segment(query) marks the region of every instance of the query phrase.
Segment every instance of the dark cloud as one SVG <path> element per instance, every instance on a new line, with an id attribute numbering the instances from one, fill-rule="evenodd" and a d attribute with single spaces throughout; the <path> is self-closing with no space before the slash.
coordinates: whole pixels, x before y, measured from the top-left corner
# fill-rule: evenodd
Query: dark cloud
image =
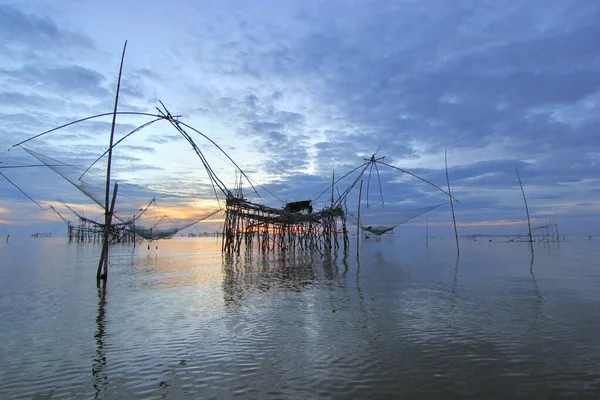
<path id="1" fill-rule="evenodd" d="M 62 53 L 66 48 L 70 51 L 73 47 L 90 50 L 94 49 L 94 44 L 87 35 L 62 29 L 55 21 L 46 16 L 39 15 L 33 12 L 28 12 L 21 8 L 13 5 L 0 4 L 0 47 L 5 55 L 22 53 L 31 56 L 40 56 L 47 53 L 58 50 Z"/>
<path id="2" fill-rule="evenodd" d="M 250 121 L 249 124 L 250 128 L 254 131 L 260 134 L 260 133 L 267 132 L 271 132 L 275 130 L 279 130 L 283 129 L 285 125 L 284 124 L 279 122 L 257 121 Z"/>
<path id="3" fill-rule="evenodd" d="M 0 92 L 0 104 L 6 108 L 16 108 L 21 109 L 30 107 L 35 108 L 45 108 L 57 103 L 64 103 L 63 99 L 55 98 L 51 98 L 34 94 L 26 94 L 18 92 L 12 92 Z"/>
<path id="4" fill-rule="evenodd" d="M 76 65 L 66 66 L 28 65 L 21 68 L 11 70 L 5 69 L 0 71 L 10 83 L 51 93 L 72 94 L 76 94 L 102 98 L 109 94 L 108 90 L 104 87 L 105 79 L 103 75 L 97 71 Z"/>
<path id="5" fill-rule="evenodd" d="M 298 76 L 318 82 L 316 88 L 324 103 L 334 104 L 343 117 L 361 127 L 360 140 L 375 147 L 378 141 L 395 153 L 410 157 L 413 152 L 407 142 L 415 139 L 437 151 L 441 147 L 481 147 L 489 145 L 500 135 L 505 138 L 535 140 L 541 129 L 554 128 L 551 120 L 531 121 L 527 113 L 529 109 L 576 102 L 599 90 L 600 80 L 592 40 L 600 24 L 598 7 L 590 3 L 556 2 L 525 5 L 514 2 L 496 9 L 494 5 L 467 5 L 462 3 L 427 2 L 422 5 L 400 6 L 382 3 L 367 12 L 359 5 L 350 13 L 326 6 L 304 11 L 303 18 L 313 29 L 278 49 L 239 55 L 242 64 L 262 62 L 263 70 L 273 74 Z M 544 32 L 531 27 L 540 24 L 536 5 L 550 7 Z M 281 58 L 281 51 L 288 55 L 285 64 L 273 62 Z M 578 6 L 586 10 L 577 13 Z M 331 20 L 342 21 L 331 25 Z"/>

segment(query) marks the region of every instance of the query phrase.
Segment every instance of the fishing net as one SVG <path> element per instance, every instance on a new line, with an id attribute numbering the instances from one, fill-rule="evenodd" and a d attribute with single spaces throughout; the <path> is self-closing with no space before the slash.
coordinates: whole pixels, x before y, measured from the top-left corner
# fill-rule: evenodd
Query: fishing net
<path id="1" fill-rule="evenodd" d="M 360 224 L 360 228 L 377 236 L 390 232 L 395 228 L 443 205 L 447 203 L 441 203 L 436 205 L 413 209 L 399 209 L 389 208 L 376 210 L 368 208 L 361 208 Z M 350 220 L 355 226 L 358 223 L 357 218 L 353 214 Z"/>
<path id="2" fill-rule="evenodd" d="M 216 205 L 202 206 L 190 196 L 173 193 L 156 192 L 140 185 L 120 182 L 118 187 L 113 216 L 116 220 L 115 223 L 119 224 L 143 238 L 150 240 L 169 238 L 184 229 L 203 221 L 219 212 L 220 208 Z M 106 191 L 106 182 L 105 177 L 92 173 L 84 168 L 71 165 L 43 155 L 32 150 L 23 148 L 27 152 L 59 175 L 75 187 L 100 207 L 100 214 L 95 218 L 103 223 Z M 61 202 L 79 217 L 84 217 L 65 202 Z M 111 186 L 111 197 L 113 188 Z"/>

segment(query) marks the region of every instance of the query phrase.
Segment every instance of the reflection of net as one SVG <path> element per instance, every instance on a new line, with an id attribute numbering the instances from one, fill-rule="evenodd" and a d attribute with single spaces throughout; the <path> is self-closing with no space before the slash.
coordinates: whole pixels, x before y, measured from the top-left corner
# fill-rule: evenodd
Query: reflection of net
<path id="1" fill-rule="evenodd" d="M 220 211 L 217 207 L 199 212 L 190 208 L 190 200 L 176 195 L 168 195 L 169 202 L 159 206 L 157 199 L 149 190 L 139 185 L 125 184 L 119 184 L 113 217 L 129 230 L 146 239 L 150 240 L 168 238 L 173 236 L 180 231 L 206 219 Z M 30 154 L 61 176 L 97 204 L 104 209 L 105 189 L 105 179 L 90 173 L 85 174 L 85 181 L 79 178 L 84 169 L 61 162 L 28 149 L 24 149 Z"/>
<path id="2" fill-rule="evenodd" d="M 361 222 L 360 227 L 364 230 L 369 232 L 377 236 L 379 236 L 391 231 L 396 227 L 437 208 L 447 203 L 442 203 L 437 205 L 414 209 L 408 209 L 398 210 L 386 209 L 374 211 L 368 209 L 365 211 L 361 210 Z M 357 224 L 356 217 L 352 223 Z"/>

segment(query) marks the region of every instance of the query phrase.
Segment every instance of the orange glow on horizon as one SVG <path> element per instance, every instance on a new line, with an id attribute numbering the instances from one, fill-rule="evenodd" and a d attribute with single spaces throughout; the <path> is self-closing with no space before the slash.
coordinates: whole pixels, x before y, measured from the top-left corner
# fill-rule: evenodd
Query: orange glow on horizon
<path id="1" fill-rule="evenodd" d="M 203 218 L 207 215 L 215 212 L 219 209 L 215 201 L 208 204 L 203 204 L 199 205 L 200 202 L 190 202 L 172 205 L 166 204 L 165 205 L 151 206 L 145 214 L 146 216 L 153 217 L 157 219 L 165 215 L 171 220 L 192 221 Z M 69 207 L 86 217 L 97 217 L 103 215 L 104 209 L 94 203 L 73 203 L 65 202 Z M 61 203 L 57 201 L 45 201 L 41 203 L 46 207 L 52 206 L 58 210 L 65 219 L 69 220 L 77 217 Z M 41 214 L 40 218 L 47 221 L 54 220 L 58 217 L 52 212 Z M 206 222 L 223 222 L 224 218 L 220 217 L 213 219 L 214 216 L 206 219 Z M 118 203 L 115 210 L 118 212 Z M 0 208 L 0 213 L 4 210 Z"/>
<path id="2" fill-rule="evenodd" d="M 516 221 L 512 220 L 501 220 L 493 221 L 485 220 L 483 221 L 462 222 L 457 222 L 457 227 L 475 227 L 498 226 L 505 226 L 526 225 L 528 220 L 520 220 Z M 453 226 L 452 222 L 429 222 L 429 226 Z M 422 226 L 426 226 L 426 223 L 419 222 L 421 223 L 409 224 L 411 225 Z M 538 223 L 541 221 L 532 217 L 531 223 Z"/>

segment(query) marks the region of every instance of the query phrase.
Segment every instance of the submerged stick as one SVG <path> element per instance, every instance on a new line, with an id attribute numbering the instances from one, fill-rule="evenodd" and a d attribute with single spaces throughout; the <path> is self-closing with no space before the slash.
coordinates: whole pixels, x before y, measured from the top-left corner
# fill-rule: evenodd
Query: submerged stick
<path id="1" fill-rule="evenodd" d="M 118 184 L 116 183 L 115 182 L 114 186 L 112 199 L 108 218 L 108 228 L 110 229 L 114 212 L 114 208 L 118 189 Z M 108 268 L 108 243 L 107 241 L 106 248 L 106 256 L 104 260 L 104 269 L 103 274 L 104 282 L 105 284 L 107 280 Z"/>
<path id="2" fill-rule="evenodd" d="M 108 258 L 108 240 L 106 240 L 105 234 L 110 231 L 110 227 L 112 220 L 112 216 L 114 212 L 114 207 L 117 193 L 118 189 L 118 185 L 116 182 L 114 185 L 112 200 L 110 208 L 108 214 L 108 223 L 105 222 L 103 234 L 103 239 L 101 256 L 98 265 L 96 278 L 98 287 L 101 279 L 105 284 L 107 280 Z"/>
<path id="3" fill-rule="evenodd" d="M 428 231 L 428 218 L 426 221 L 426 246 L 428 249 L 428 240 L 429 236 Z"/>
<path id="4" fill-rule="evenodd" d="M 533 244 L 532 229 L 531 227 L 530 216 L 527 202 L 522 183 L 520 176 L 516 167 L 515 169 L 521 189 L 524 202 L 527 216 L 528 226 L 529 236 L 529 240 L 531 248 L 532 255 L 532 257 L 534 253 Z"/>
<path id="5" fill-rule="evenodd" d="M 360 242 L 360 216 L 361 200 L 362 194 L 363 180 L 361 180 L 359 194 L 357 218 L 357 257 L 359 256 Z"/>
<path id="6" fill-rule="evenodd" d="M 445 168 L 447 181 L 448 191 L 448 195 L 450 199 L 450 202 L 453 220 L 457 250 L 457 253 L 460 254 L 459 241 L 457 228 L 454 207 L 453 202 L 453 198 L 451 192 L 449 177 L 447 159 L 447 149 L 445 149 Z"/>

